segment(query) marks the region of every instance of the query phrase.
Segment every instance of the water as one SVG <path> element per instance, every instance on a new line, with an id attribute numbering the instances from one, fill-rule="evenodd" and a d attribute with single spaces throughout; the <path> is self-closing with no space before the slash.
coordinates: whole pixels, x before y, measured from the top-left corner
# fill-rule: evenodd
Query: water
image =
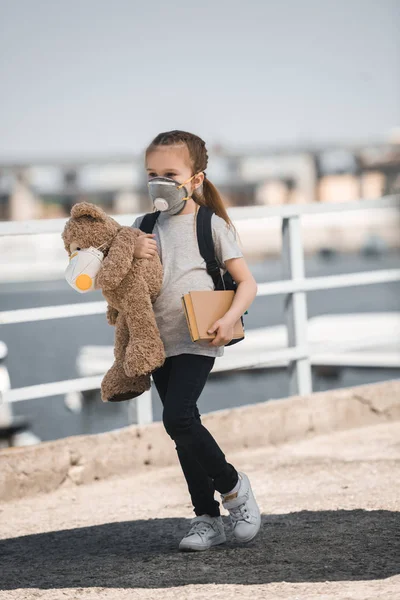
<path id="1" fill-rule="evenodd" d="M 13 388 L 79 377 L 76 368 L 76 356 L 82 345 L 112 345 L 114 330 L 107 323 L 104 315 L 98 315 L 2 326 L 0 337 L 7 345 L 9 350 L 7 364 Z M 31 421 L 31 430 L 44 441 L 72 435 L 101 432 L 128 425 L 128 403 L 102 403 L 98 396 L 93 398 L 83 416 L 72 413 L 65 406 L 62 395 L 13 404 L 15 414 L 27 417 Z M 260 371 L 215 374 L 211 376 L 199 402 L 200 413 L 288 396 L 289 384 L 286 369 L 267 369 Z M 327 314 L 400 311 L 400 282 L 307 293 L 309 317 Z M 63 281 L 0 285 L 0 308 L 4 310 L 102 300 L 100 291 L 80 296 Z M 310 277 L 388 268 L 400 268 L 400 253 L 394 252 L 372 258 L 355 255 L 339 255 L 329 260 L 314 256 L 306 259 L 306 275 Z M 400 377 L 400 371 L 392 369 L 376 369 L 344 368 L 340 372 L 330 371 L 323 376 L 313 369 L 313 390 L 318 391 L 363 384 Z M 284 324 L 284 296 L 256 298 L 246 318 L 246 329 Z M 284 276 L 279 259 L 270 259 L 250 266 L 258 282 L 281 280 Z M 161 405 L 156 392 L 153 393 L 154 420 L 161 420 Z"/>

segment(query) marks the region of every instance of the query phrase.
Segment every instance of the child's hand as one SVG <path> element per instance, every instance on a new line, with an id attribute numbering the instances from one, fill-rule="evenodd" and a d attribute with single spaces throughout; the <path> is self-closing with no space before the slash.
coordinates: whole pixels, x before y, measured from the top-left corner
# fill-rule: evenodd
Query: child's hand
<path id="1" fill-rule="evenodd" d="M 213 324 L 207 332 L 210 334 L 216 332 L 216 337 L 208 345 L 215 346 L 223 346 L 230 342 L 233 338 L 234 332 L 234 323 L 229 319 L 224 317 L 219 320 Z"/>
<path id="2" fill-rule="evenodd" d="M 154 238 L 156 234 L 143 234 L 136 239 L 134 253 L 134 258 L 151 258 L 157 254 L 157 244 Z"/>

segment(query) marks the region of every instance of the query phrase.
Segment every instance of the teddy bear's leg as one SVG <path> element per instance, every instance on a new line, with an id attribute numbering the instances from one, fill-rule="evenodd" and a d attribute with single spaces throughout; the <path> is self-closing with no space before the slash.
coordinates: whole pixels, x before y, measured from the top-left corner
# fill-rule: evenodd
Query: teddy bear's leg
<path id="1" fill-rule="evenodd" d="M 126 322 L 123 315 L 118 314 L 116 321 L 114 350 L 115 360 L 112 366 L 105 375 L 102 381 L 101 388 L 101 397 L 104 402 L 110 401 L 111 402 L 126 400 L 137 397 L 145 391 L 150 390 L 150 376 L 144 376 L 136 378 L 128 377 L 125 372 L 123 366 L 123 362 L 125 355 L 125 350 L 129 340 L 129 333 Z"/>
<path id="2" fill-rule="evenodd" d="M 125 317 L 123 314 L 119 313 L 116 319 L 115 324 L 114 349 L 114 354 L 116 361 L 123 363 L 125 356 L 126 348 L 129 342 L 129 332 Z"/>
<path id="3" fill-rule="evenodd" d="M 127 376 L 135 377 L 147 374 L 149 374 L 163 364 L 165 360 L 165 350 L 157 326 L 151 302 L 146 283 L 142 278 L 138 278 L 135 282 L 132 290 L 125 302 L 124 309 L 124 314 L 126 319 L 129 332 L 129 342 L 126 348 L 124 364 L 124 369 Z"/>

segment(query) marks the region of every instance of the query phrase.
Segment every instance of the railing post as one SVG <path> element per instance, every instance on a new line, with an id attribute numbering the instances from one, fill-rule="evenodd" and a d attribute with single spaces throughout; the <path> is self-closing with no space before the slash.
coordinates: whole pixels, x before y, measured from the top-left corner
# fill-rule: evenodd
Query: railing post
<path id="1" fill-rule="evenodd" d="M 301 236 L 301 224 L 299 215 L 282 219 L 282 256 L 288 279 L 301 279 L 305 277 L 304 262 L 304 254 Z M 288 347 L 307 346 L 307 305 L 305 292 L 292 292 L 285 297 L 285 313 L 288 332 Z M 290 395 L 304 395 L 312 392 L 312 381 L 310 360 L 308 356 L 291 362 L 288 367 L 290 380 L 289 387 Z"/>
<path id="2" fill-rule="evenodd" d="M 129 419 L 131 423 L 135 423 L 139 425 L 143 425 L 148 424 L 153 422 L 152 399 L 152 391 L 151 389 L 134 399 L 129 402 L 130 406 L 129 407 L 130 411 Z"/>

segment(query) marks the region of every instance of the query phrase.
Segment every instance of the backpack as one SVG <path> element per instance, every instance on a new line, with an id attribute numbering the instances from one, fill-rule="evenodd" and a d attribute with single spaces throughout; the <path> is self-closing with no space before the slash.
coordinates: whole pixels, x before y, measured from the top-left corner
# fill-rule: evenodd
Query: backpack
<path id="1" fill-rule="evenodd" d="M 213 212 L 209 207 L 204 206 L 200 206 L 197 213 L 196 230 L 197 228 L 197 239 L 200 253 L 206 263 L 206 268 L 213 281 L 215 290 L 234 290 L 236 293 L 237 284 L 228 271 L 222 276 L 215 254 L 211 223 Z M 151 234 L 161 211 L 145 214 L 140 225 L 140 230 L 147 234 Z M 244 338 L 231 340 L 226 346 L 235 344 L 243 340 Z M 241 321 L 244 329 L 243 316 L 241 316 Z"/>

